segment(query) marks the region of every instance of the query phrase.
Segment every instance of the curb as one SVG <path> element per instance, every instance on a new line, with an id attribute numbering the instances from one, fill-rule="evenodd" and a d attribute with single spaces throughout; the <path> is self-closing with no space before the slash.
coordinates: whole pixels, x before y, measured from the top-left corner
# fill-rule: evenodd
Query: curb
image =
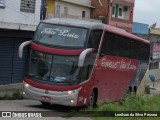
<path id="1" fill-rule="evenodd" d="M 23 92 L 23 84 L 22 83 L 18 83 L 16 84 L 12 84 L 0 85 L 0 96 L 2 96 L 7 95 L 5 94 L 12 95 L 15 91 L 19 90 L 17 91 Z"/>

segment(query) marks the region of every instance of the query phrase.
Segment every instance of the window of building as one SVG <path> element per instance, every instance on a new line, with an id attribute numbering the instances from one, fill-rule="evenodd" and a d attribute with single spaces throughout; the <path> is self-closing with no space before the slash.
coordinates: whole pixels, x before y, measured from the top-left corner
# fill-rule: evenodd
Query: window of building
<path id="1" fill-rule="evenodd" d="M 129 20 L 130 10 L 130 6 L 126 6 L 119 4 L 113 4 L 112 7 L 112 17 L 118 18 L 121 19 Z"/>
<path id="2" fill-rule="evenodd" d="M 23 12 L 34 13 L 35 11 L 35 0 L 21 0 L 20 11 Z"/>
<path id="3" fill-rule="evenodd" d="M 56 5 L 56 13 L 55 11 L 56 17 L 60 17 L 60 12 L 61 6 L 60 5 Z"/>
<path id="4" fill-rule="evenodd" d="M 67 17 L 68 13 L 68 7 L 64 7 L 64 16 Z"/>
<path id="5" fill-rule="evenodd" d="M 126 6 L 124 6 L 123 9 L 124 12 L 127 12 L 128 11 L 128 7 Z"/>
<path id="6" fill-rule="evenodd" d="M 113 7 L 112 5 L 112 17 L 115 17 L 115 11 L 116 13 L 115 9 L 116 10 L 114 5 Z"/>
<path id="7" fill-rule="evenodd" d="M 47 1 L 43 0 L 42 1 L 41 9 L 40 20 L 44 20 L 46 18 L 47 8 L 48 4 L 47 6 Z"/>
<path id="8" fill-rule="evenodd" d="M 155 62 L 151 62 L 149 66 L 150 71 L 151 70 L 154 69 L 159 69 L 159 62 L 157 61 Z"/>
<path id="9" fill-rule="evenodd" d="M 129 20 L 130 11 L 130 7 L 128 6 L 123 6 L 123 19 L 128 20 Z"/>
<path id="10" fill-rule="evenodd" d="M 85 18 L 86 11 L 82 11 L 82 17 Z"/>
<path id="11" fill-rule="evenodd" d="M 118 11 L 119 5 L 117 4 L 115 4 L 115 16 L 113 16 L 117 18 L 118 16 Z"/>
<path id="12" fill-rule="evenodd" d="M 118 12 L 118 16 L 122 16 L 122 8 L 120 7 Z"/>

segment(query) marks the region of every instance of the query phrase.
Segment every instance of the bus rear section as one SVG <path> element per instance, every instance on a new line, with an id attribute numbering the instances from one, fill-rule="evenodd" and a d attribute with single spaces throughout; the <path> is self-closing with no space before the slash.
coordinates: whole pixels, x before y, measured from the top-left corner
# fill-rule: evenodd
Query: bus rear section
<path id="1" fill-rule="evenodd" d="M 108 101 L 119 101 L 123 99 L 126 95 L 128 93 L 129 87 L 134 87 L 139 85 L 147 69 L 149 61 L 149 43 L 144 40 L 134 36 L 120 29 L 105 25 L 101 23 L 97 23 L 84 21 L 80 20 L 60 19 L 51 19 L 40 23 L 36 31 L 32 41 L 24 43 L 20 46 L 20 54 L 22 54 L 24 46 L 30 44 L 30 55 L 28 65 L 28 69 L 24 78 L 24 90 L 27 95 L 32 99 L 40 101 L 44 104 L 49 103 L 64 105 L 69 106 L 88 106 L 92 107 L 99 101 L 103 102 Z"/>
<path id="2" fill-rule="evenodd" d="M 137 89 L 141 82 L 148 68 L 149 63 L 150 49 L 150 43 L 146 40 L 137 37 L 131 34 L 119 29 L 112 31 L 109 30 L 111 29 L 107 29 L 104 35 L 104 38 L 101 45 L 101 49 L 100 52 L 95 69 L 96 73 L 95 79 L 99 82 L 96 83 L 99 85 L 98 91 L 99 97 L 98 99 L 100 99 L 103 101 L 118 101 L 123 100 L 126 96 L 128 94 L 132 92 L 136 93 Z"/>

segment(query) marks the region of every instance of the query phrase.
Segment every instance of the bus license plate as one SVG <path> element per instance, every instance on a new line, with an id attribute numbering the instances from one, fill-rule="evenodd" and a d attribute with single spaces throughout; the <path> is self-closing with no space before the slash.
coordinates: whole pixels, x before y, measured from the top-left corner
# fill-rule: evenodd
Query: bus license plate
<path id="1" fill-rule="evenodd" d="M 51 98 L 47 96 L 43 96 L 41 97 L 42 101 L 47 101 L 47 102 L 51 100 Z"/>

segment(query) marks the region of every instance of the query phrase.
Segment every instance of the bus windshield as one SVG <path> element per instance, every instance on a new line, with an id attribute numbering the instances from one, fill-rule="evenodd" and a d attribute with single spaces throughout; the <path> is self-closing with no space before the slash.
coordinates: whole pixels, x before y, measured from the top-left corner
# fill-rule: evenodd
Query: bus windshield
<path id="1" fill-rule="evenodd" d="M 28 72 L 27 74 L 32 77 L 39 79 L 41 81 L 43 81 L 55 83 L 70 83 L 77 82 L 79 73 L 79 69 L 77 63 L 78 65 L 78 56 L 62 56 L 54 55 L 43 53 L 37 51 L 33 51 L 32 49 L 31 53 L 31 57 L 29 63 L 29 67 Z"/>
<path id="2" fill-rule="evenodd" d="M 70 47 L 77 48 L 82 48 L 84 47 L 87 36 L 88 29 L 84 28 L 75 27 L 58 25 L 53 24 L 41 23 L 40 24 L 37 29 L 34 36 L 33 41 L 39 42 L 45 44 L 55 46 L 65 47 L 72 48 Z"/>

